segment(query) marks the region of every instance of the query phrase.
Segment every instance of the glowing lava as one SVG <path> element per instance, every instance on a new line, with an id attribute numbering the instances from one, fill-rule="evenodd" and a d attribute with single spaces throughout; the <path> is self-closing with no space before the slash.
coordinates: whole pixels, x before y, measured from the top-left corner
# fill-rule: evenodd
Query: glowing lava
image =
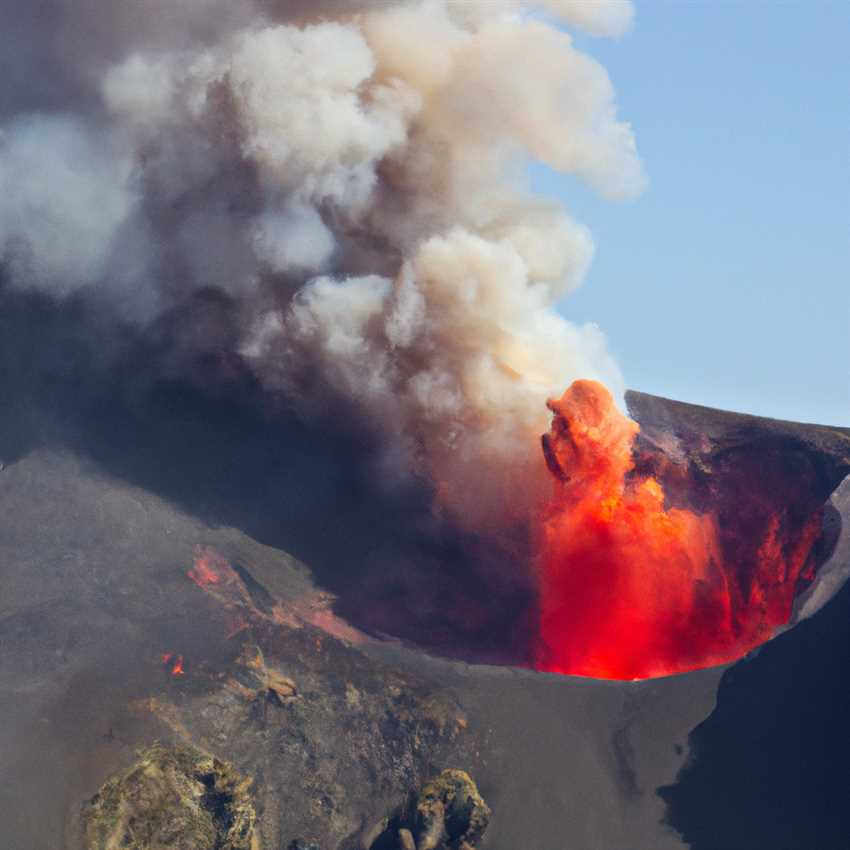
<path id="1" fill-rule="evenodd" d="M 543 438 L 543 452 L 556 483 L 542 523 L 540 593 L 540 632 L 535 664 L 538 669 L 603 678 L 634 679 L 665 675 L 731 661 L 772 637 L 776 627 L 788 621 L 798 580 L 804 572 L 811 578 L 808 558 L 820 528 L 814 515 L 792 542 L 783 533 L 778 516 L 770 516 L 760 529 L 758 539 L 741 548 L 741 562 L 733 563 L 715 515 L 665 506 L 665 490 L 656 478 L 635 473 L 631 450 L 640 427 L 617 409 L 608 390 L 594 381 L 576 381 L 558 401 L 548 403 L 554 414 L 551 432 Z"/>
<path id="2" fill-rule="evenodd" d="M 183 655 L 178 655 L 168 652 L 162 654 L 160 657 L 164 666 L 168 667 L 171 675 L 175 677 L 180 677 L 185 675 L 184 660 Z"/>
<path id="3" fill-rule="evenodd" d="M 215 551 L 206 547 L 197 547 L 193 565 L 186 574 L 200 587 L 204 589 L 210 585 L 214 585 L 231 582 L 233 579 L 231 567 L 222 556 L 218 555 Z"/>

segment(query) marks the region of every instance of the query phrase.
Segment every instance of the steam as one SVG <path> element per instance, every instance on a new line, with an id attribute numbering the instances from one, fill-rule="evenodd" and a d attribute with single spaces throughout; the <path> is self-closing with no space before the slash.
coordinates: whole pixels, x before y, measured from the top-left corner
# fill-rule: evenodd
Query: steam
<path id="1" fill-rule="evenodd" d="M 118 230 L 129 215 L 136 198 L 130 182 L 130 163 L 111 152 L 107 141 L 92 133 L 80 122 L 71 118 L 34 115 L 14 121 L 3 134 L 0 161 L 0 185 L 3 191 L 0 206 L 0 242 L 5 246 L 3 260 L 12 267 L 13 279 L 26 285 L 40 286 L 61 295 L 101 277 L 108 270 L 110 250 Z"/>
<path id="2" fill-rule="evenodd" d="M 19 94 L 0 103 L 0 252 L 9 284 L 65 297 L 79 290 L 104 301 L 141 329 L 211 288 L 231 299 L 239 338 L 204 342 L 234 349 L 268 392 L 307 418 L 356 418 L 380 439 L 382 481 L 422 475 L 433 484 L 439 505 L 477 531 L 523 516 L 545 482 L 536 436 L 547 429 L 546 401 L 578 378 L 599 379 L 618 392 L 622 381 L 597 327 L 570 324 L 555 305 L 580 284 L 594 252 L 590 235 L 559 206 L 528 195 L 522 168 L 528 156 L 583 180 L 606 198 L 628 198 L 642 191 L 644 178 L 629 125 L 618 121 L 609 76 L 551 20 L 601 35 L 620 35 L 629 28 L 633 8 L 624 0 L 550 0 L 533 6 L 518 0 L 412 0 L 408 2 L 224 2 L 220 0 L 143 4 L 125 1 L 66 3 L 47 22 L 23 19 L 32 50 L 3 59 L 9 79 L 30 80 L 31 98 Z"/>

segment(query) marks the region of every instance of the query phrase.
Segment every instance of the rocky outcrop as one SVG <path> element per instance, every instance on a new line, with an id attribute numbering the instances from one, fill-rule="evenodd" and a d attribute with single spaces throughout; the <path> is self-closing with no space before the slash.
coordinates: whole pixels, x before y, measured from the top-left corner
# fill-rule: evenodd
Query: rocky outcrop
<path id="1" fill-rule="evenodd" d="M 166 747 L 158 743 L 138 752 L 137 762 L 112 776 L 84 807 L 83 818 L 86 850 L 258 850 L 261 846 L 254 803 L 250 791 L 253 780 L 238 773 L 232 765 L 191 746 Z M 491 813 L 472 778 L 462 770 L 446 769 L 410 796 L 396 814 L 381 821 L 376 839 L 368 841 L 369 850 L 472 850 L 477 847 L 489 824 Z M 297 839 L 290 844 L 288 850 L 319 850 L 318 844 Z"/>
<path id="2" fill-rule="evenodd" d="M 490 822 L 491 810 L 482 798 L 474 781 L 465 771 L 448 768 L 426 783 L 417 793 L 411 794 L 403 807 L 391 817 L 382 822 L 380 834 L 369 844 L 369 850 L 471 850 L 478 846 Z"/>
<path id="3" fill-rule="evenodd" d="M 231 765 L 192 747 L 169 748 L 156 744 L 140 752 L 138 761 L 106 782 L 88 805 L 84 814 L 87 850 L 255 850 L 255 812 L 249 792 L 251 780 L 240 775 Z"/>
<path id="4" fill-rule="evenodd" d="M 468 850 L 478 844 L 489 824 L 491 813 L 470 776 L 461 770 L 446 770 L 425 785 L 416 798 L 413 816 L 413 832 L 417 850 Z"/>

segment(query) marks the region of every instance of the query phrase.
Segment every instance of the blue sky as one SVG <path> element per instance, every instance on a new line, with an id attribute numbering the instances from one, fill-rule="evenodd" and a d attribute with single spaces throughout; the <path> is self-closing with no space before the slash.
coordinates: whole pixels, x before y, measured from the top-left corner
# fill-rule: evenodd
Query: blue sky
<path id="1" fill-rule="evenodd" d="M 572 320 L 597 322 L 604 330 L 630 387 L 701 404 L 802 421 L 850 425 L 850 4 L 844 0 L 741 0 L 734 2 L 638 0 L 635 29 L 619 41 L 575 36 L 576 44 L 605 65 L 617 89 L 620 117 L 631 122 L 649 175 L 650 187 L 637 202 L 603 202 L 579 182 L 533 165 L 530 173 L 534 190 L 558 197 L 593 232 L 598 252 L 584 287 L 563 303 L 563 313 Z"/>

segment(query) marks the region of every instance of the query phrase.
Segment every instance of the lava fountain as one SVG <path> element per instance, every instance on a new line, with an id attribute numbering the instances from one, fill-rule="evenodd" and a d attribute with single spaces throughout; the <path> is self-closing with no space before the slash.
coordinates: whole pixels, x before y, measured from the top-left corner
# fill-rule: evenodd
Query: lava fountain
<path id="1" fill-rule="evenodd" d="M 543 453 L 554 479 L 553 491 L 544 512 L 540 537 L 540 630 L 534 665 L 539 669 L 592 677 L 627 680 L 661 676 L 733 661 L 770 638 L 778 626 L 788 622 L 799 581 L 812 577 L 811 553 L 820 529 L 820 514 L 812 513 L 798 532 L 790 536 L 776 513 L 764 517 L 754 538 L 739 547 L 730 544 L 715 512 L 668 506 L 663 484 L 654 476 L 636 470 L 632 451 L 640 426 L 619 411 L 606 387 L 594 381 L 575 381 L 559 400 L 548 402 L 554 415 L 550 432 L 543 437 Z"/>

